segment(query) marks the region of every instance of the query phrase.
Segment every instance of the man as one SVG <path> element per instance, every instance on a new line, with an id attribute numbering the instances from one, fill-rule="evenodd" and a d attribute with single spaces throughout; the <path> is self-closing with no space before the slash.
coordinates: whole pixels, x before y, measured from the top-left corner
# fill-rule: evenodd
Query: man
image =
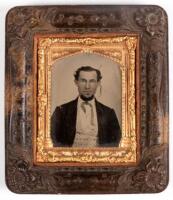
<path id="1" fill-rule="evenodd" d="M 114 110 L 102 104 L 96 100 L 95 95 L 97 88 L 100 84 L 100 81 L 102 77 L 100 71 L 92 67 L 88 66 L 83 66 L 76 70 L 75 76 L 75 83 L 78 89 L 79 95 L 76 99 L 72 101 L 62 105 L 56 108 L 52 116 L 51 121 L 51 133 L 52 139 L 54 146 L 75 147 L 94 147 L 101 146 L 108 147 L 112 146 L 114 147 L 118 146 L 121 138 L 121 133 L 119 124 Z"/>

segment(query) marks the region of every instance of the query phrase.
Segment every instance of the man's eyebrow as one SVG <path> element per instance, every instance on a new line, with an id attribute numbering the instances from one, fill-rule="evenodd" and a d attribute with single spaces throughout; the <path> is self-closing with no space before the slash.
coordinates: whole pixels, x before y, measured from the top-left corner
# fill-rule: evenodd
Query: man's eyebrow
<path id="1" fill-rule="evenodd" d="M 91 78 L 93 79 L 89 79 L 89 81 L 95 81 L 97 79 Z M 80 80 L 84 80 L 86 81 L 88 80 L 84 78 L 80 78 Z"/>
<path id="2" fill-rule="evenodd" d="M 86 81 L 87 81 L 87 80 L 83 78 L 79 78 L 79 80 Z"/>

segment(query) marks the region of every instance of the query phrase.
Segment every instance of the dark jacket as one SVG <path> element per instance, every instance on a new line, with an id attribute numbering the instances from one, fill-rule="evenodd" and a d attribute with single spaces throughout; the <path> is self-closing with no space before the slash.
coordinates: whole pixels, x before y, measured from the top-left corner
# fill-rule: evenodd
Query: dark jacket
<path id="1" fill-rule="evenodd" d="M 77 105 L 78 99 L 74 100 L 58 107 L 57 106 L 51 118 L 51 135 L 54 147 L 55 146 L 72 146 L 74 141 L 76 130 L 77 109 Z M 98 124 L 98 140 L 99 146 L 103 146 L 107 147 L 112 146 L 118 146 L 121 138 L 121 132 L 119 124 L 115 113 L 114 110 L 102 104 L 96 100 L 95 99 L 96 104 L 96 108 Z"/>

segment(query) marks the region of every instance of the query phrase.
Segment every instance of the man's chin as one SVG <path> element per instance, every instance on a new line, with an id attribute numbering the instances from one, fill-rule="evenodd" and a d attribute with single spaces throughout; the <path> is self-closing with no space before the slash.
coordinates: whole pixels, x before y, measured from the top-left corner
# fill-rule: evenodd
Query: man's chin
<path id="1" fill-rule="evenodd" d="M 90 98 L 94 95 L 82 95 L 86 98 Z"/>
<path id="2" fill-rule="evenodd" d="M 92 100 L 94 97 L 94 95 L 80 95 L 81 98 L 86 101 Z"/>

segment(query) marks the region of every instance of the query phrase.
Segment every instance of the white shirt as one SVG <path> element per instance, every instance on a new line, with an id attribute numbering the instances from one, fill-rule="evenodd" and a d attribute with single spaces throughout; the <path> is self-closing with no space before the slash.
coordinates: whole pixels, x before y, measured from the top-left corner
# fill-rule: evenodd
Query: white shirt
<path id="1" fill-rule="evenodd" d="M 74 142 L 73 145 L 73 147 L 93 147 L 97 146 L 98 134 L 98 126 L 96 108 L 95 103 L 95 99 L 92 100 L 87 103 L 80 98 L 78 98 L 77 111 L 76 131 Z"/>

